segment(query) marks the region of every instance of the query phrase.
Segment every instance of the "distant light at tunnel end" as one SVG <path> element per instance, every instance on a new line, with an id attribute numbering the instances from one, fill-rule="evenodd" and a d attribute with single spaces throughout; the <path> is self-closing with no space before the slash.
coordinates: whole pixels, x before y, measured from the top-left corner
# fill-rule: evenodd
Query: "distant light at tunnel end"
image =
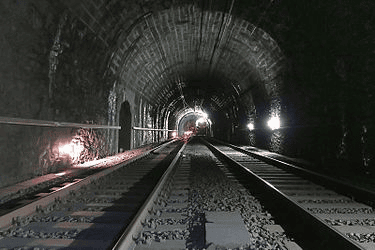
<path id="1" fill-rule="evenodd" d="M 184 134 L 185 136 L 189 136 L 194 132 L 190 131 L 185 131 Z"/>
<path id="2" fill-rule="evenodd" d="M 280 128 L 280 118 L 278 117 L 272 117 L 268 122 L 268 126 L 272 129 L 270 130 L 275 130 Z"/>
<path id="3" fill-rule="evenodd" d="M 196 122 L 196 126 L 198 126 L 198 124 L 206 123 L 206 119 L 204 118 L 199 118 Z"/>

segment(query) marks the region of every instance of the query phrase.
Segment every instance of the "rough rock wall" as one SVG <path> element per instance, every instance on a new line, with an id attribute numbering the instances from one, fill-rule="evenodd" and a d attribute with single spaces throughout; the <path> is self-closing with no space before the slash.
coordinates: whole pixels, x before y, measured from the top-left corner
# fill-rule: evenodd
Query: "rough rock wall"
<path id="1" fill-rule="evenodd" d="M 56 121 L 103 124 L 107 124 L 107 104 L 109 88 L 104 75 L 104 71 L 106 56 L 106 48 L 99 40 L 58 1 L 43 1 L 39 0 L 17 1 L 5 0 L 0 2 L 0 116 Z M 58 140 L 70 140 L 80 133 L 78 130 L 32 126 L 0 124 L 0 174 L 0 187 L 54 170 L 48 161 L 55 161 Z M 106 137 L 104 131 L 85 131 L 100 140 Z M 60 158 L 62 165 L 69 163 Z"/>

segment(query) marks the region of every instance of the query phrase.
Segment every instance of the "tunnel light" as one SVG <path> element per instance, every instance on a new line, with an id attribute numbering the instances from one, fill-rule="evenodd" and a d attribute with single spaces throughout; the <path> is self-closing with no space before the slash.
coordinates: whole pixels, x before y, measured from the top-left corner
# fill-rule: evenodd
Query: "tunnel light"
<path id="1" fill-rule="evenodd" d="M 174 139 L 177 135 L 177 132 L 175 131 L 173 132 L 171 133 L 173 134 L 171 134 Z"/>
<path id="2" fill-rule="evenodd" d="M 253 123 L 249 123 L 247 126 L 250 131 L 254 130 L 254 124 Z"/>
<path id="3" fill-rule="evenodd" d="M 72 146 L 71 144 L 67 144 L 59 147 L 59 151 L 60 155 L 70 155 L 72 151 Z"/>
<path id="4" fill-rule="evenodd" d="M 196 122 L 196 126 L 200 125 L 198 124 L 206 123 L 206 119 L 202 117 L 203 118 L 199 118 Z"/>
<path id="5" fill-rule="evenodd" d="M 66 174 L 66 172 L 59 172 L 61 173 L 56 173 L 55 176 L 62 176 Z"/>
<path id="6" fill-rule="evenodd" d="M 268 121 L 268 125 L 271 129 L 272 130 L 279 129 L 280 127 L 280 121 L 279 117 L 273 117 Z"/>
<path id="7" fill-rule="evenodd" d="M 79 159 L 80 155 L 84 148 L 84 146 L 79 142 L 81 141 L 75 140 L 74 139 L 68 144 L 66 144 L 59 147 L 59 154 L 62 155 L 68 155 L 73 161 L 73 162 Z"/>

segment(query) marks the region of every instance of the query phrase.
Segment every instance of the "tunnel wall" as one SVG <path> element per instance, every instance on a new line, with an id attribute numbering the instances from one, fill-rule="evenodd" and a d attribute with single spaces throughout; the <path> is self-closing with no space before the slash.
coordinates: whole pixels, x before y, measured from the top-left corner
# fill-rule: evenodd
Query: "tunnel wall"
<path id="1" fill-rule="evenodd" d="M 105 45 L 80 21 L 65 7 L 58 1 L 47 1 L 39 0 L 17 1 L 5 0 L 0 2 L 0 27 L 1 31 L 0 48 L 0 116 L 44 120 L 82 123 L 107 124 L 108 118 L 107 102 L 110 86 L 104 76 L 107 51 Z M 108 142 L 108 131 L 95 130 L 83 132 L 76 129 L 0 124 L 0 174 L 0 187 L 53 171 L 68 164 L 67 160 L 57 159 L 56 143 L 62 141 L 68 141 L 79 133 L 84 141 Z M 109 153 L 108 149 L 97 147 L 89 155 L 103 156 Z"/>
<path id="2" fill-rule="evenodd" d="M 218 119 L 215 125 L 217 129 L 215 135 L 234 142 L 248 138 L 249 143 L 275 151 L 309 159 L 319 163 L 332 162 L 331 166 L 362 170 L 365 165 L 367 169 L 373 168 L 374 148 L 374 92 L 374 60 L 373 43 L 374 29 L 373 20 L 374 4 L 372 0 L 349 1 L 332 0 L 328 2 L 324 0 L 312 1 L 261 1 L 256 4 L 245 0 L 235 1 L 233 16 L 253 24 L 267 32 L 277 43 L 286 58 L 284 63 L 288 68 L 282 78 L 276 78 L 272 71 L 264 72 L 269 67 L 259 67 L 251 71 L 252 75 L 259 73 L 264 76 L 259 85 L 266 89 L 267 97 L 263 99 L 262 90 L 252 97 L 257 106 L 254 118 L 249 110 L 229 115 L 229 119 L 224 117 L 228 110 L 222 110 L 222 118 Z M 155 19 L 155 27 L 168 30 L 174 25 L 165 20 L 180 20 L 184 13 L 189 13 L 189 8 L 179 10 L 173 6 L 188 1 L 150 1 L 146 2 L 134 1 L 115 1 L 107 10 L 100 7 L 103 1 L 85 1 L 85 8 L 71 8 L 77 10 L 91 29 L 101 33 L 101 38 L 109 44 L 112 32 L 122 29 L 109 68 L 126 85 L 126 91 L 131 91 L 129 84 L 134 83 L 137 77 L 147 75 L 151 79 L 158 79 L 157 84 L 164 82 L 159 80 L 158 71 L 147 71 L 145 67 L 137 67 L 140 61 L 153 61 L 156 48 L 140 49 L 136 53 L 137 41 L 142 40 L 142 27 L 151 10 L 162 18 Z M 269 109 L 275 104 L 280 106 L 283 128 L 276 132 L 268 132 L 266 123 L 267 117 L 273 112 Z M 208 6 L 208 1 L 202 1 L 195 5 L 205 11 L 226 10 L 227 1 L 214 1 Z M 260 130 L 256 130 L 252 136 L 246 128 L 247 118 L 252 118 L 258 121 Z M 115 15 L 104 15 L 105 12 L 121 12 L 121 8 L 126 10 L 126 14 L 120 17 L 121 22 L 117 22 Z M 254 51 L 253 41 L 241 38 L 239 40 L 246 47 L 251 47 Z M 176 68 L 185 65 L 174 58 L 174 53 L 170 58 Z M 279 81 L 283 81 L 283 89 L 279 90 L 273 88 Z M 134 75 L 123 74 L 119 72 L 123 66 Z M 150 117 L 154 122 L 156 116 L 149 111 L 143 117 Z M 245 63 L 241 66 L 246 74 L 251 64 Z M 272 61 L 259 61 L 257 65 L 263 66 L 264 62 L 271 67 Z M 152 92 L 152 84 L 143 90 L 148 93 Z M 115 23 L 112 30 L 106 27 L 106 23 Z M 158 11 L 169 9 L 172 5 L 174 12 Z M 144 103 L 152 104 L 152 100 L 143 99 Z M 249 92 L 258 92 L 251 85 Z M 241 50 L 240 46 L 233 46 L 233 50 Z M 253 101 L 242 101 L 250 106 Z M 100 16 L 108 18 L 100 22 Z M 144 132 L 140 138 L 147 139 Z M 204 56 L 211 55 L 202 51 Z M 183 36 L 175 38 L 183 40 Z M 137 60 L 137 55 L 143 60 Z M 143 94 L 142 88 L 138 91 Z M 136 63 L 123 63 L 127 61 Z"/>
<path id="3" fill-rule="evenodd" d="M 129 102 L 132 116 L 132 127 L 143 128 L 160 128 L 160 124 L 157 123 L 158 119 L 162 116 L 159 112 L 155 112 L 155 108 L 142 98 L 137 95 L 132 89 L 124 87 L 124 84 L 121 83 L 120 87 L 116 90 L 119 97 L 117 110 L 120 110 L 120 104 L 126 101 Z M 158 132 L 151 131 L 145 130 L 132 129 L 131 134 L 131 148 L 136 148 L 144 145 L 153 143 L 160 142 L 167 139 L 158 137 Z M 117 120 L 113 123 L 118 124 L 118 120 Z M 119 111 L 118 113 L 117 119 L 119 119 Z"/>
<path id="4" fill-rule="evenodd" d="M 244 125 L 239 127 L 231 136 L 230 141 L 235 142 L 242 142 L 294 157 L 304 158 L 317 164 L 315 168 L 330 168 L 336 171 L 350 171 L 356 174 L 368 173 L 375 174 L 375 161 L 374 96 L 375 90 L 373 82 L 374 48 L 373 37 L 375 33 L 372 15 L 375 8 L 373 1 L 366 0 L 356 1 L 336 1 L 290 2 L 277 2 L 266 14 L 272 18 L 264 18 L 259 25 L 270 34 L 278 43 L 286 57 L 287 70 L 284 76 L 284 89 L 280 94 L 282 111 L 281 115 L 282 127 L 279 131 L 270 133 L 265 122 L 260 125 L 261 130 L 248 131 Z M 244 18 L 248 17 L 247 8 L 237 8 L 238 14 Z"/>
<path id="5" fill-rule="evenodd" d="M 371 37 L 375 35 L 372 16 L 375 9 L 374 1 L 362 0 L 357 2 L 351 1 L 321 1 L 305 3 L 299 3 L 283 7 L 289 9 L 290 13 L 294 20 L 284 20 L 290 31 L 283 34 L 289 39 L 281 39 L 281 44 L 288 59 L 289 68 L 284 80 L 289 83 L 283 97 L 289 121 L 288 127 L 296 128 L 297 133 L 294 137 L 299 142 L 299 147 L 306 148 L 305 142 L 311 141 L 310 147 L 317 150 L 314 157 L 316 162 L 325 167 L 343 171 L 347 170 L 357 174 L 368 173 L 375 174 L 374 155 L 374 99 L 374 72 L 371 68 L 374 63 L 374 44 Z M 308 39 L 303 39 L 303 34 L 309 34 Z"/>

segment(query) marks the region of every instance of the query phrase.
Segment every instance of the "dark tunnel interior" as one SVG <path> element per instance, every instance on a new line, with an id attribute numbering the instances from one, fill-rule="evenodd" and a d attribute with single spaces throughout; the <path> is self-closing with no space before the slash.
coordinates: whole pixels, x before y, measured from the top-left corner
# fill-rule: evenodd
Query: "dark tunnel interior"
<path id="1" fill-rule="evenodd" d="M 375 24 L 374 19 L 375 3 L 371 0 L 292 1 L 283 0 L 96 0 L 2 0 L 0 4 L 0 160 L 0 187 L 53 171 L 53 166 L 66 164 L 59 155 L 58 144 L 64 141 L 72 139 L 86 151 L 77 161 L 99 158 L 169 139 L 175 130 L 182 136 L 190 127 L 204 129 L 204 134 L 235 144 L 254 146 L 314 163 L 317 169 L 331 168 L 351 171 L 356 174 L 375 174 L 374 85 Z M 102 125 L 102 129 L 66 128 L 27 125 L 30 120 Z M 12 118 L 24 119 L 24 125 L 8 124 Z M 121 125 L 121 130 L 112 128 Z"/>

